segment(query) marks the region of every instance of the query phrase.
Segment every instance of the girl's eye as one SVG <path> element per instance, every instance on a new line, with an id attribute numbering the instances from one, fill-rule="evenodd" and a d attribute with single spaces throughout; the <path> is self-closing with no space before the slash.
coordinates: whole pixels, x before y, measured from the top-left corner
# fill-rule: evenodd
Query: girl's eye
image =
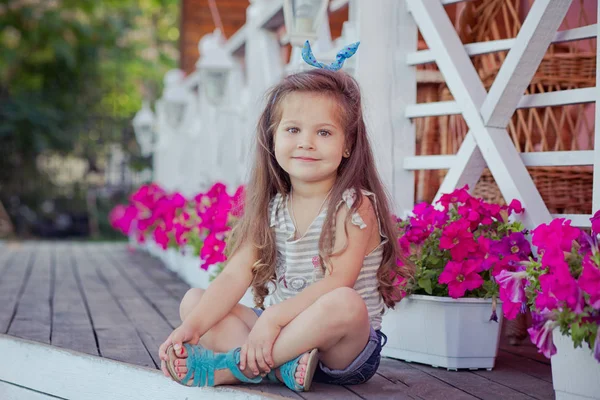
<path id="1" fill-rule="evenodd" d="M 329 131 L 325 130 L 320 130 L 318 133 L 319 136 L 326 137 L 331 135 L 331 133 Z"/>
<path id="2" fill-rule="evenodd" d="M 294 134 L 299 132 L 299 129 L 295 127 L 290 127 L 292 128 L 287 128 L 286 131 L 290 133 Z"/>

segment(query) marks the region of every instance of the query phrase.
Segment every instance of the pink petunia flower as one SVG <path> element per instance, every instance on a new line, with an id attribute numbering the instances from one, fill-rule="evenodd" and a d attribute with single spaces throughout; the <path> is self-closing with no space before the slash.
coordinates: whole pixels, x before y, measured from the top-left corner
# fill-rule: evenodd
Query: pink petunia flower
<path id="1" fill-rule="evenodd" d="M 598 210 L 593 216 L 590 220 L 591 221 L 591 225 L 592 231 L 593 232 L 596 234 L 600 234 L 600 210 Z"/>
<path id="2" fill-rule="evenodd" d="M 592 260 L 588 254 L 583 260 L 583 270 L 577 282 L 581 289 L 590 295 L 590 305 L 596 309 L 600 309 L 600 269 Z"/>
<path id="3" fill-rule="evenodd" d="M 540 314 L 532 313 L 533 322 L 531 327 L 528 330 L 532 342 L 538 347 L 538 351 L 548 358 L 555 354 L 557 350 L 553 342 L 552 332 L 559 323 L 549 318 L 551 312 L 543 312 Z"/>
<path id="4" fill-rule="evenodd" d="M 468 192 L 469 186 L 465 184 L 464 188 L 456 189 L 452 193 L 442 195 L 438 201 L 446 210 L 450 203 L 465 203 L 468 199 L 472 197 Z"/>
<path id="5" fill-rule="evenodd" d="M 464 296 L 466 290 L 474 290 L 481 286 L 484 282 L 482 277 L 477 273 L 478 267 L 478 260 L 466 260 L 461 262 L 449 261 L 440 275 L 438 282 L 448 284 L 449 295 L 453 298 L 458 298 Z"/>
<path id="6" fill-rule="evenodd" d="M 526 300 L 525 289 L 527 274 L 523 267 L 522 270 L 515 272 L 504 270 L 499 273 L 495 278 L 500 288 L 500 292 L 505 294 L 505 298 L 511 302 L 521 304 Z"/>
<path id="7" fill-rule="evenodd" d="M 166 250 L 169 242 L 169 238 L 165 229 L 161 226 L 157 226 L 155 230 L 154 231 L 154 241 L 158 244 L 165 250 Z"/>
<path id="8" fill-rule="evenodd" d="M 459 220 L 449 224 L 443 229 L 439 247 L 443 249 L 449 250 L 453 260 L 457 261 L 461 261 L 467 257 L 469 253 L 477 250 L 477 244 L 474 239 L 473 234 L 469 229 L 469 222 L 465 220 Z"/>
<path id="9" fill-rule="evenodd" d="M 573 241 L 579 237 L 579 229 L 571 226 L 571 221 L 563 218 L 557 218 L 550 222 L 550 224 L 541 224 L 533 230 L 533 234 L 532 243 L 536 246 L 546 251 L 553 248 L 557 248 L 570 253 Z"/>

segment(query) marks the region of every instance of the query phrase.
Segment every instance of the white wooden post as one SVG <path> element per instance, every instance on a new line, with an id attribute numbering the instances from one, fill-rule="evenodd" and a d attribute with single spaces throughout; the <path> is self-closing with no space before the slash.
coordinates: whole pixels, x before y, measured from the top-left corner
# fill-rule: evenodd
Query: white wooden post
<path id="1" fill-rule="evenodd" d="M 250 145 L 255 134 L 256 123 L 264 107 L 264 93 L 281 79 L 283 72 L 283 64 L 280 54 L 280 46 L 275 34 L 261 27 L 261 16 L 270 5 L 268 1 L 262 0 L 253 0 L 247 10 L 247 17 L 246 21 L 247 37 L 245 45 L 245 56 L 247 83 L 250 97 L 248 106 L 245 111 L 246 115 L 245 120 L 247 124 L 245 128 L 244 147 L 252 152 Z M 243 181 L 249 175 L 250 159 L 246 157 L 245 162 L 241 163 L 242 167 L 240 171 Z"/>
<path id="2" fill-rule="evenodd" d="M 416 103 L 416 69 L 405 64 L 398 66 L 393 53 L 399 50 L 405 54 L 416 50 L 417 42 L 417 31 L 414 22 L 410 17 L 404 3 L 396 0 L 359 0 L 355 3 L 359 8 L 358 12 L 351 11 L 351 15 L 358 15 L 358 29 L 361 45 L 357 55 L 357 67 L 356 75 L 362 90 L 365 119 L 375 155 L 378 170 L 387 189 L 394 197 L 396 212 L 399 216 L 412 209 L 414 200 L 414 182 L 413 173 L 402 168 L 403 158 L 415 153 L 415 133 L 413 124 L 399 112 L 404 105 Z"/>
<path id="3" fill-rule="evenodd" d="M 462 170 L 452 171 L 443 184 L 438 194 L 454 189 L 458 182 L 466 180 L 464 172 L 472 168 L 476 171 L 472 177 L 481 172 L 481 158 L 475 150 L 479 148 L 481 155 L 490 169 L 505 199 L 517 198 L 523 202 L 527 212 L 525 217 L 527 226 L 534 226 L 550 220 L 551 216 L 512 142 L 506 130 L 506 125 L 517 107 L 522 96 L 569 7 L 571 0 L 539 0 L 534 3 L 516 40 L 514 48 L 509 53 L 488 95 L 441 3 L 437 1 L 407 0 L 410 9 L 425 38 L 470 129 L 468 136 L 473 135 L 477 146 L 467 137 L 464 150 L 458 152 L 462 157 L 457 165 Z"/>

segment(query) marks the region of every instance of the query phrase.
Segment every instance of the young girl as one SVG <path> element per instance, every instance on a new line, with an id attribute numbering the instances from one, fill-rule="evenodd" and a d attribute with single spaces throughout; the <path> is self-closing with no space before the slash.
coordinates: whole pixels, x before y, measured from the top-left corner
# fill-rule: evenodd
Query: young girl
<path id="1" fill-rule="evenodd" d="M 393 280 L 408 276 L 408 271 L 397 266 L 398 251 L 393 219 L 383 186 L 377 173 L 363 118 L 359 85 L 350 75 L 337 70 L 343 62 L 344 53 L 329 67 L 315 61 L 309 49 L 304 53 L 306 62 L 321 68 L 288 76 L 269 93 L 266 107 L 258 123 L 256 154 L 245 202 L 245 214 L 232 233 L 232 248 L 227 266 L 206 290 L 190 289 L 180 304 L 181 323 L 159 348 L 163 372 L 182 384 L 197 386 L 260 382 L 264 379 L 283 382 L 294 391 L 308 391 L 312 381 L 346 385 L 364 383 L 374 375 L 379 365 L 383 334 L 380 329 L 384 306 L 392 307 L 399 297 Z M 237 303 L 251 285 L 257 308 L 249 308 Z M 264 300 L 269 293 L 271 300 L 265 309 Z"/>

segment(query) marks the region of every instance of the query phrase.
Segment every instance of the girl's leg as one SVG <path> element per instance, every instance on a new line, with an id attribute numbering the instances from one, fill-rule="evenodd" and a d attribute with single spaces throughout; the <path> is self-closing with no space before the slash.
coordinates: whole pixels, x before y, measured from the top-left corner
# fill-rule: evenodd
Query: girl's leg
<path id="1" fill-rule="evenodd" d="M 363 300 L 357 292 L 350 288 L 339 288 L 323 296 L 283 328 L 274 345 L 272 354 L 275 365 L 279 366 L 292 359 L 315 348 L 319 349 L 320 360 L 331 369 L 345 369 L 359 355 L 367 343 L 370 332 L 370 325 L 367 310 Z M 228 370 L 215 371 L 215 385 L 239 383 Z M 303 384 L 303 373 L 308 358 L 306 354 L 301 360 L 295 376 L 298 383 Z M 249 374 L 251 369 L 247 368 L 244 372 L 248 376 L 255 376 Z"/>
<path id="2" fill-rule="evenodd" d="M 358 356 L 367 344 L 370 333 L 370 323 L 366 306 L 359 294 L 354 289 L 345 287 L 334 290 L 323 296 L 293 320 L 283 329 L 274 345 L 273 354 L 275 364 L 280 365 L 314 348 L 318 348 L 320 361 L 331 369 L 344 369 Z"/>
<path id="3" fill-rule="evenodd" d="M 245 342 L 258 317 L 253 310 L 238 303 L 227 316 L 202 336 L 199 341 L 199 344 L 206 348 L 216 352 L 227 352 L 234 348 L 242 346 Z M 198 303 L 205 290 L 198 288 L 191 288 L 184 296 L 180 305 L 180 317 L 182 322 Z"/>

